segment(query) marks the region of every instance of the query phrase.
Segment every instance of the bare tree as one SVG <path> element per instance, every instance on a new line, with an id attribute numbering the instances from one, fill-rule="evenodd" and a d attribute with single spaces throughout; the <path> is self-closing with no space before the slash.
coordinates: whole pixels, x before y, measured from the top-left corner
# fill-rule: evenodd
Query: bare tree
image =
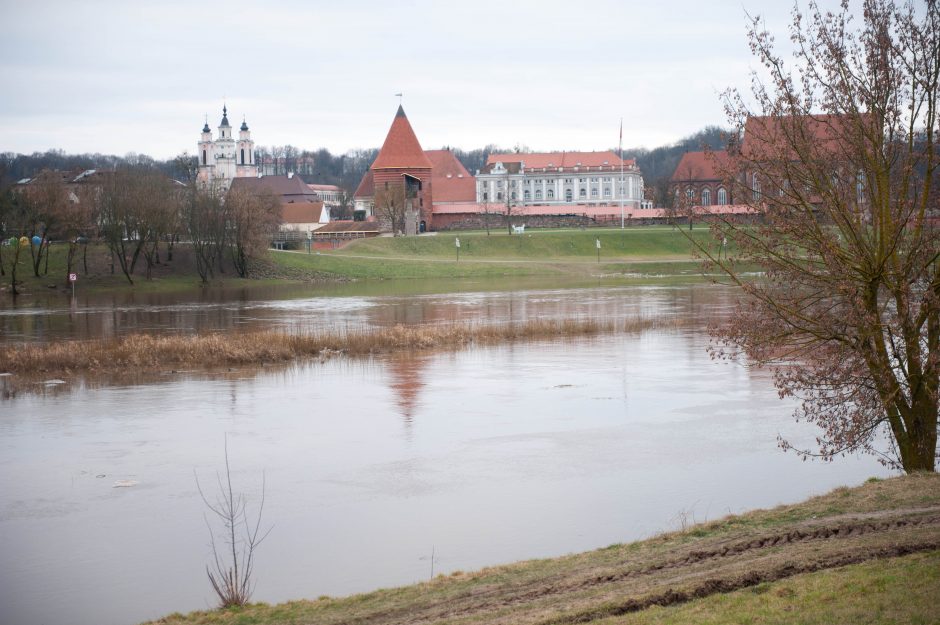
<path id="1" fill-rule="evenodd" d="M 746 296 L 729 325 L 720 329 L 719 354 L 745 352 L 755 364 L 774 366 L 780 395 L 802 398 L 798 416 L 820 425 L 819 449 L 796 451 L 828 459 L 847 451 L 866 450 L 907 472 L 936 469 L 940 377 L 940 233 L 938 229 L 938 102 L 940 98 L 940 12 L 936 3 L 896 5 L 892 0 L 865 0 L 861 22 L 856 28 L 847 3 L 834 13 L 825 13 L 812 3 L 808 19 L 795 10 L 790 34 L 796 50 L 793 65 L 785 62 L 756 18 L 750 30 L 751 47 L 765 71 L 752 82 L 758 117 L 736 91 L 727 94 L 728 109 L 744 137 L 742 145 L 731 145 L 732 161 L 725 183 L 737 186 L 736 201 L 748 203 L 761 222 L 745 227 L 730 218 L 712 218 L 715 236 L 735 243 L 739 253 L 724 259 L 699 244 L 699 250 L 739 285 Z M 741 260 L 757 262 L 766 269 L 764 280 L 744 280 L 739 270 Z"/>
<path id="2" fill-rule="evenodd" d="M 404 186 L 400 184 L 393 184 L 375 191 L 375 210 L 381 219 L 388 224 L 394 234 L 405 233 L 406 203 L 406 195 Z"/>
<path id="3" fill-rule="evenodd" d="M 274 231 L 281 221 L 281 207 L 278 197 L 268 192 L 255 195 L 244 190 L 229 190 L 225 200 L 226 211 L 229 218 L 229 227 L 230 231 L 228 239 L 230 254 L 237 273 L 242 278 L 248 277 L 249 261 L 267 250 Z"/>
<path id="4" fill-rule="evenodd" d="M 48 259 L 49 245 L 49 235 L 57 228 L 62 217 L 68 208 L 68 194 L 61 176 L 55 172 L 44 170 L 41 174 L 21 191 L 23 215 L 28 225 L 28 240 L 34 275 L 39 278 L 43 259 Z M 35 237 L 39 237 L 39 243 L 35 242 Z"/>
<path id="5" fill-rule="evenodd" d="M 209 530 L 213 562 L 205 568 L 213 589 L 218 597 L 222 608 L 242 606 L 248 603 L 253 591 L 254 556 L 257 549 L 270 532 L 271 527 L 262 533 L 261 526 L 265 497 L 265 483 L 263 474 L 260 500 L 256 515 L 248 515 L 248 498 L 242 493 L 236 493 L 233 487 L 226 437 L 225 444 L 225 475 L 217 473 L 217 494 L 210 500 L 199 483 L 198 474 L 194 473 L 198 491 L 211 515 L 222 528 L 215 528 L 207 516 L 206 523 Z"/>
<path id="6" fill-rule="evenodd" d="M 116 171 L 105 180 L 97 196 L 96 214 L 100 224 L 102 236 L 112 255 L 117 261 L 128 282 L 133 284 L 132 275 L 143 252 L 147 265 L 147 272 L 149 278 L 156 246 L 162 234 L 163 227 L 168 221 L 167 214 L 177 210 L 175 192 L 172 181 L 156 170 L 147 168 L 129 168 Z"/>

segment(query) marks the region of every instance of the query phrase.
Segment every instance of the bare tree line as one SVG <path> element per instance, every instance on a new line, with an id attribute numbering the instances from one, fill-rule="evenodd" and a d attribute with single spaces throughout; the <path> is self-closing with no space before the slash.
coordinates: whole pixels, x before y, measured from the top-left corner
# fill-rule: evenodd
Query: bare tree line
<path id="1" fill-rule="evenodd" d="M 153 167 L 140 166 L 119 168 L 81 184 L 68 184 L 59 173 L 48 171 L 42 173 L 28 185 L 4 186 L 0 192 L 0 276 L 9 277 L 12 294 L 17 294 L 17 274 L 23 255 L 29 253 L 31 271 L 37 277 L 47 275 L 51 241 L 62 241 L 68 245 L 64 282 L 75 269 L 80 248 L 82 252 L 82 268 L 87 275 L 87 241 L 92 240 L 103 242 L 110 254 L 112 272 L 119 270 L 132 285 L 142 267 L 144 277 L 150 279 L 156 266 L 173 260 L 174 245 L 183 240 L 191 245 L 198 273 L 204 284 L 225 271 L 225 261 L 229 259 L 238 277 L 248 277 L 251 261 L 267 249 L 271 234 L 280 222 L 280 202 L 271 194 L 252 195 L 235 191 L 224 195 L 195 184 L 195 161 L 181 156 L 175 164 L 189 184 L 180 183 Z"/>

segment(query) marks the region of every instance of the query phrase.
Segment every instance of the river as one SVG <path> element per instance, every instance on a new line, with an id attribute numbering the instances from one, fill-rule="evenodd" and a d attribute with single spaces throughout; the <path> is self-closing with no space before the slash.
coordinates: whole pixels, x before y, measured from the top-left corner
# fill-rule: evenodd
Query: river
<path id="1" fill-rule="evenodd" d="M 272 530 L 257 552 L 255 600 L 270 602 L 346 594 L 423 580 L 432 575 L 525 559 L 565 554 L 651 536 L 686 523 L 789 502 L 889 473 L 869 457 L 847 457 L 830 464 L 805 461 L 777 449 L 778 434 L 809 447 L 817 431 L 792 419 L 794 403 L 778 399 L 768 373 L 709 358 L 704 325 L 730 314 L 736 291 L 704 284 L 586 285 L 563 289 L 543 283 L 499 290 L 471 285 L 456 293 L 444 287 L 417 288 L 408 294 L 292 289 L 275 294 L 225 294 L 202 301 L 83 301 L 73 306 L 52 301 L 30 309 L 0 309 L 4 341 L 58 340 L 141 331 L 184 332 L 276 327 L 299 331 L 335 326 L 370 327 L 399 323 L 502 322 L 535 318 L 625 318 L 658 316 L 683 320 L 688 328 L 437 352 L 300 363 L 288 366 L 186 374 L 157 372 L 139 383 L 73 379 L 57 385 L 38 385 L 0 403 L 0 623 L 125 624 L 215 604 L 204 569 L 211 556 L 203 502 L 195 483 L 212 493 L 227 439 L 235 489 L 245 493 L 253 510 L 266 486 L 262 524 Z"/>

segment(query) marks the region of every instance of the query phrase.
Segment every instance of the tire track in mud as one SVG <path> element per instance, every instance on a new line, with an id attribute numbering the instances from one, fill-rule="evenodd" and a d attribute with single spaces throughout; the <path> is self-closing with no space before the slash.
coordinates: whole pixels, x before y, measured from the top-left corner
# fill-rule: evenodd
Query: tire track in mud
<path id="1" fill-rule="evenodd" d="M 840 554 L 802 565 L 789 564 L 763 571 L 753 571 L 737 578 L 715 578 L 709 579 L 687 590 L 668 589 L 663 592 L 646 596 L 638 599 L 630 599 L 618 604 L 610 604 L 549 620 L 539 621 L 537 625 L 571 625 L 590 622 L 594 620 L 636 612 L 655 606 L 665 607 L 675 605 L 721 593 L 726 593 L 798 575 L 880 559 L 896 557 L 940 549 L 940 539 L 909 544 L 886 547 L 871 552 L 852 554 Z"/>
<path id="2" fill-rule="evenodd" d="M 495 609 L 503 610 L 546 599 L 610 586 L 633 579 L 650 578 L 655 584 L 657 575 L 677 572 L 713 561 L 720 567 L 723 561 L 747 560 L 749 556 L 757 557 L 775 548 L 795 547 L 815 541 L 827 544 L 844 539 L 874 537 L 900 532 L 940 527 L 940 514 L 934 508 L 872 518 L 814 523 L 784 531 L 735 540 L 713 547 L 689 547 L 682 553 L 662 561 L 582 579 L 563 580 L 546 585 L 544 580 L 512 589 L 493 587 L 452 598 L 445 604 L 432 604 L 418 610 L 391 611 L 355 619 L 359 623 L 382 622 L 426 623 L 482 615 Z M 728 592 L 796 575 L 868 561 L 940 549 L 940 534 L 930 539 L 878 547 L 859 552 L 838 552 L 795 564 L 790 563 L 730 576 L 714 576 L 688 587 L 677 589 L 672 587 L 615 603 L 608 603 L 544 621 L 538 621 L 539 625 L 568 625 L 639 611 L 654 606 L 675 605 L 714 594 Z M 619 566 L 629 566 L 629 561 Z"/>

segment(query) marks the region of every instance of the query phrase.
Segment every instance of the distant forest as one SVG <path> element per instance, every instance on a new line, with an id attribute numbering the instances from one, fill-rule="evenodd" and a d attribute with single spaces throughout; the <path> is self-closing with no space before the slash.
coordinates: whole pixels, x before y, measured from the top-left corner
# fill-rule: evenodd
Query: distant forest
<path id="1" fill-rule="evenodd" d="M 365 149 L 353 150 L 341 155 L 335 155 L 325 149 L 310 151 L 288 145 L 257 148 L 255 155 L 256 163 L 267 163 L 270 173 L 282 174 L 293 172 L 301 176 L 307 183 L 336 184 L 352 193 L 378 153 L 378 149 Z M 68 171 L 73 170 L 102 169 L 109 170 L 125 166 L 140 166 L 153 167 L 174 178 L 183 178 L 177 159 L 158 160 L 142 154 L 131 153 L 124 156 L 97 154 L 67 154 L 59 149 L 25 155 L 8 152 L 0 153 L 0 186 L 6 186 L 20 179 L 33 177 L 45 169 Z M 704 148 L 720 149 L 726 144 L 728 131 L 716 126 L 710 126 L 673 144 L 658 147 L 653 149 L 633 148 L 623 150 L 625 158 L 635 158 L 644 178 L 646 185 L 654 189 L 657 202 L 669 199 L 668 182 L 683 153 Z M 482 148 L 470 150 L 449 147 L 472 175 L 483 167 L 489 154 L 499 152 L 516 152 L 525 148 L 504 149 L 494 145 L 488 145 Z"/>

